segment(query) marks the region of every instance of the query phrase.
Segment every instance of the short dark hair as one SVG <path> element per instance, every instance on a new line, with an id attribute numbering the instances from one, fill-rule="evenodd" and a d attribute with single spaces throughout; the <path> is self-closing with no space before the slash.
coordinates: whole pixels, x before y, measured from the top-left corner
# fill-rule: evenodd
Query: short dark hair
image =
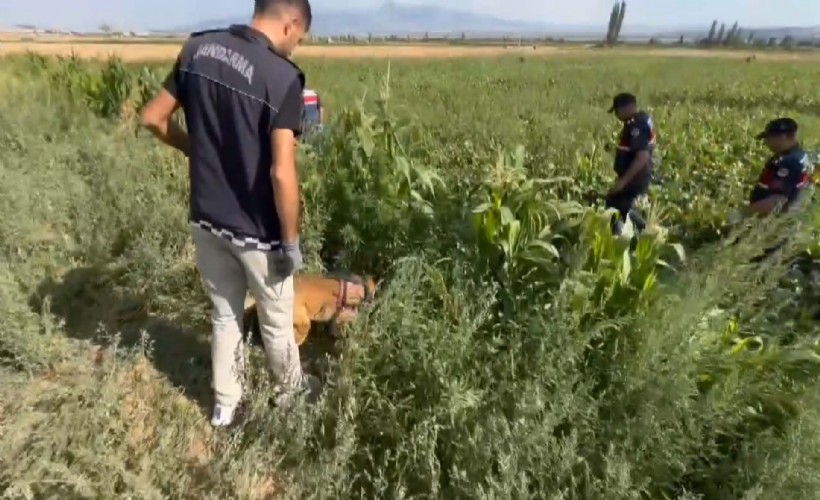
<path id="1" fill-rule="evenodd" d="M 757 135 L 758 140 L 768 137 L 782 135 L 791 138 L 796 136 L 799 127 L 797 123 L 794 119 L 787 117 L 782 117 L 771 121 L 766 124 L 764 131 Z"/>
<path id="2" fill-rule="evenodd" d="M 254 11 L 254 15 L 263 15 L 275 13 L 282 8 L 290 8 L 298 10 L 305 22 L 306 29 L 310 28 L 312 21 L 312 10 L 309 0 L 254 0 L 255 4 Z"/>
<path id="3" fill-rule="evenodd" d="M 634 95 L 630 93 L 623 92 L 616 95 L 613 99 L 612 106 L 609 108 L 609 112 L 614 112 L 619 109 L 623 108 L 630 105 L 637 104 L 637 99 Z"/>

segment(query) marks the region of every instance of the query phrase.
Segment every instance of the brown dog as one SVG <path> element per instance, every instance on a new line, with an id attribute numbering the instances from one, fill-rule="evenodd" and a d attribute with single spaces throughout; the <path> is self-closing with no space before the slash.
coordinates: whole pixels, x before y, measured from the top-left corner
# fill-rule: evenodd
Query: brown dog
<path id="1" fill-rule="evenodd" d="M 363 279 L 355 275 L 342 278 L 311 275 L 295 275 L 294 280 L 294 332 L 296 343 L 301 346 L 308 337 L 312 322 L 329 323 L 332 329 L 343 326 L 356 318 L 360 307 L 374 298 L 376 287 L 374 280 L 370 276 Z M 255 302 L 251 296 L 245 300 L 245 327 L 246 333 L 251 330 L 258 330 Z"/>

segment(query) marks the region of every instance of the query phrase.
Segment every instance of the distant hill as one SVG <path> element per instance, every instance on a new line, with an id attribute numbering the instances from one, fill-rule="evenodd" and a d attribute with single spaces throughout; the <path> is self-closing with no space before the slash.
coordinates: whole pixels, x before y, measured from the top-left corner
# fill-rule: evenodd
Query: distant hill
<path id="1" fill-rule="evenodd" d="M 600 26 L 558 26 L 541 23 L 507 20 L 488 15 L 476 14 L 465 11 L 429 5 L 406 5 L 388 1 L 380 7 L 369 9 L 346 9 L 328 5 L 320 4 L 314 6 L 314 24 L 310 31 L 319 36 L 362 35 L 372 34 L 376 36 L 394 35 L 399 36 L 421 36 L 428 32 L 431 36 L 436 34 L 495 35 L 520 35 L 529 34 L 542 37 L 546 32 L 579 33 L 600 32 L 602 37 L 605 30 L 605 19 Z M 247 23 L 247 16 L 216 20 L 179 27 L 167 31 L 188 32 L 224 26 L 235 23 Z"/>
<path id="2" fill-rule="evenodd" d="M 312 34 L 322 37 L 335 37 L 346 35 L 365 37 L 369 34 L 377 37 L 394 36 L 420 38 L 427 34 L 432 37 L 447 35 L 455 39 L 463 35 L 467 38 L 499 38 L 503 36 L 527 38 L 549 38 L 581 41 L 603 40 L 607 28 L 608 16 L 604 14 L 599 23 L 587 25 L 557 25 L 534 18 L 526 21 L 512 20 L 432 4 L 424 5 L 408 5 L 392 0 L 388 0 L 379 7 L 357 9 L 344 7 L 345 3 L 338 0 L 311 0 L 314 14 Z M 644 42 L 652 38 L 664 41 L 676 40 L 682 35 L 686 41 L 694 41 L 707 37 L 710 26 L 691 26 L 663 27 L 632 24 L 628 15 L 620 37 L 626 42 Z M 793 37 L 799 41 L 820 39 L 820 26 L 806 27 L 760 27 L 756 28 L 741 26 L 746 35 L 753 31 L 757 39 Z M 185 33 L 249 22 L 250 12 L 244 15 L 178 26 L 163 26 L 149 32 L 156 34 Z M 37 28 L 30 25 L 17 25 L 14 30 Z M 732 23 L 727 19 L 727 29 Z"/>
<path id="3" fill-rule="evenodd" d="M 745 30 L 748 32 L 754 32 L 756 36 L 760 37 L 771 38 L 771 37 L 782 38 L 789 35 L 797 39 L 820 39 L 820 25 L 816 25 L 818 26 L 806 27 L 765 28 Z"/>
<path id="4" fill-rule="evenodd" d="M 508 36 L 515 37 L 544 37 L 591 40 L 603 38 L 605 34 L 607 19 L 602 17 L 600 25 L 557 25 L 544 22 L 508 20 L 489 15 L 477 14 L 461 10 L 433 5 L 408 5 L 389 0 L 380 7 L 365 9 L 346 9 L 333 0 L 318 0 L 313 2 L 314 22 L 311 31 L 318 36 L 338 36 L 345 35 L 366 36 L 370 34 L 380 37 L 393 35 L 420 37 L 426 34 L 433 36 L 448 35 L 457 37 L 463 33 L 467 38 Z M 710 26 L 665 28 L 630 24 L 628 18 L 622 33 L 623 40 L 642 41 L 650 38 L 667 39 L 676 39 L 682 35 L 688 40 L 696 40 L 706 37 Z M 766 39 L 774 37 L 780 39 L 788 35 L 800 40 L 820 38 L 820 26 L 808 27 L 773 27 L 751 28 L 740 26 L 746 34 L 753 30 L 757 38 Z M 249 16 L 242 16 L 204 22 L 157 31 L 181 33 L 223 27 L 231 24 L 248 22 Z"/>

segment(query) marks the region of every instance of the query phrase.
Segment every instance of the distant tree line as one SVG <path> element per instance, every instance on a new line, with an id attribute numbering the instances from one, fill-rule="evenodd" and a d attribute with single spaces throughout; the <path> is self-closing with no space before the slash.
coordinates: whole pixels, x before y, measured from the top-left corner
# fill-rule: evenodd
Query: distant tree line
<path id="1" fill-rule="evenodd" d="M 750 32 L 747 36 L 736 21 L 731 28 L 727 31 L 725 23 L 720 23 L 718 28 L 718 20 L 714 20 L 712 24 L 709 32 L 706 38 L 700 41 L 702 45 L 711 46 L 735 46 L 747 44 L 754 39 L 754 33 Z"/>
<path id="2" fill-rule="evenodd" d="M 711 47 L 725 46 L 730 47 L 746 46 L 767 47 L 779 47 L 787 49 L 791 49 L 799 46 L 809 46 L 819 44 L 810 40 L 799 42 L 791 35 L 787 35 L 780 39 L 776 37 L 762 38 L 757 36 L 754 31 L 750 31 L 746 34 L 736 21 L 727 32 L 725 23 L 714 20 L 706 38 L 699 41 L 700 45 Z"/>
<path id="3" fill-rule="evenodd" d="M 745 31 L 736 20 L 728 29 L 726 23 L 714 20 L 706 37 L 697 42 L 700 46 L 713 47 L 736 47 L 745 46 L 768 47 L 778 47 L 790 49 L 800 46 L 808 47 L 813 46 L 820 46 L 820 40 L 805 40 L 797 41 L 792 35 L 787 35 L 780 39 L 773 37 L 766 38 L 758 37 L 754 31 Z M 609 19 L 605 42 L 606 46 L 613 46 L 619 43 L 626 11 L 626 1 L 615 1 Z M 650 46 L 661 43 L 658 39 L 653 38 L 649 42 Z M 678 45 L 685 45 L 685 38 L 681 35 L 678 41 Z"/>
<path id="4" fill-rule="evenodd" d="M 434 33 L 425 32 L 413 35 L 362 34 L 358 35 L 341 35 L 329 37 L 312 37 L 310 42 L 324 44 L 370 44 L 386 42 L 394 43 L 401 42 L 439 42 L 465 44 L 482 43 L 499 43 L 522 46 L 537 43 L 566 43 L 565 39 L 546 36 L 542 37 L 468 37 L 466 32 L 446 33 Z M 791 36 L 786 36 L 781 38 L 757 36 L 755 32 L 744 30 L 736 23 L 727 29 L 726 25 L 715 21 L 706 37 L 694 42 L 703 47 L 749 47 L 790 49 L 800 47 L 820 47 L 820 40 L 798 40 Z M 613 46 L 621 42 L 620 35 L 625 9 L 625 1 L 617 4 L 617 17 L 610 18 L 612 24 L 603 45 Z M 681 46 L 687 46 L 687 40 L 681 34 L 674 43 Z M 648 45 L 663 45 L 662 41 L 657 38 L 650 38 Z"/>

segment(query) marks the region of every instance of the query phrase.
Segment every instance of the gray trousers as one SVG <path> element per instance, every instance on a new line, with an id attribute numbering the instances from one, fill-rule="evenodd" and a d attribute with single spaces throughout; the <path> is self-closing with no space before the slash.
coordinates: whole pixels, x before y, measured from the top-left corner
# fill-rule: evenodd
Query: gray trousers
<path id="1" fill-rule="evenodd" d="M 277 276 L 274 253 L 242 248 L 201 228 L 191 226 L 196 255 L 196 265 L 212 304 L 212 365 L 215 396 L 217 405 L 236 406 L 242 397 L 245 365 L 245 354 L 242 327 L 245 300 L 248 289 L 256 302 L 261 334 L 268 366 L 281 389 L 285 391 L 296 390 L 301 382 L 302 374 L 298 347 L 295 342 L 293 325 L 294 295 L 293 276 Z"/>

